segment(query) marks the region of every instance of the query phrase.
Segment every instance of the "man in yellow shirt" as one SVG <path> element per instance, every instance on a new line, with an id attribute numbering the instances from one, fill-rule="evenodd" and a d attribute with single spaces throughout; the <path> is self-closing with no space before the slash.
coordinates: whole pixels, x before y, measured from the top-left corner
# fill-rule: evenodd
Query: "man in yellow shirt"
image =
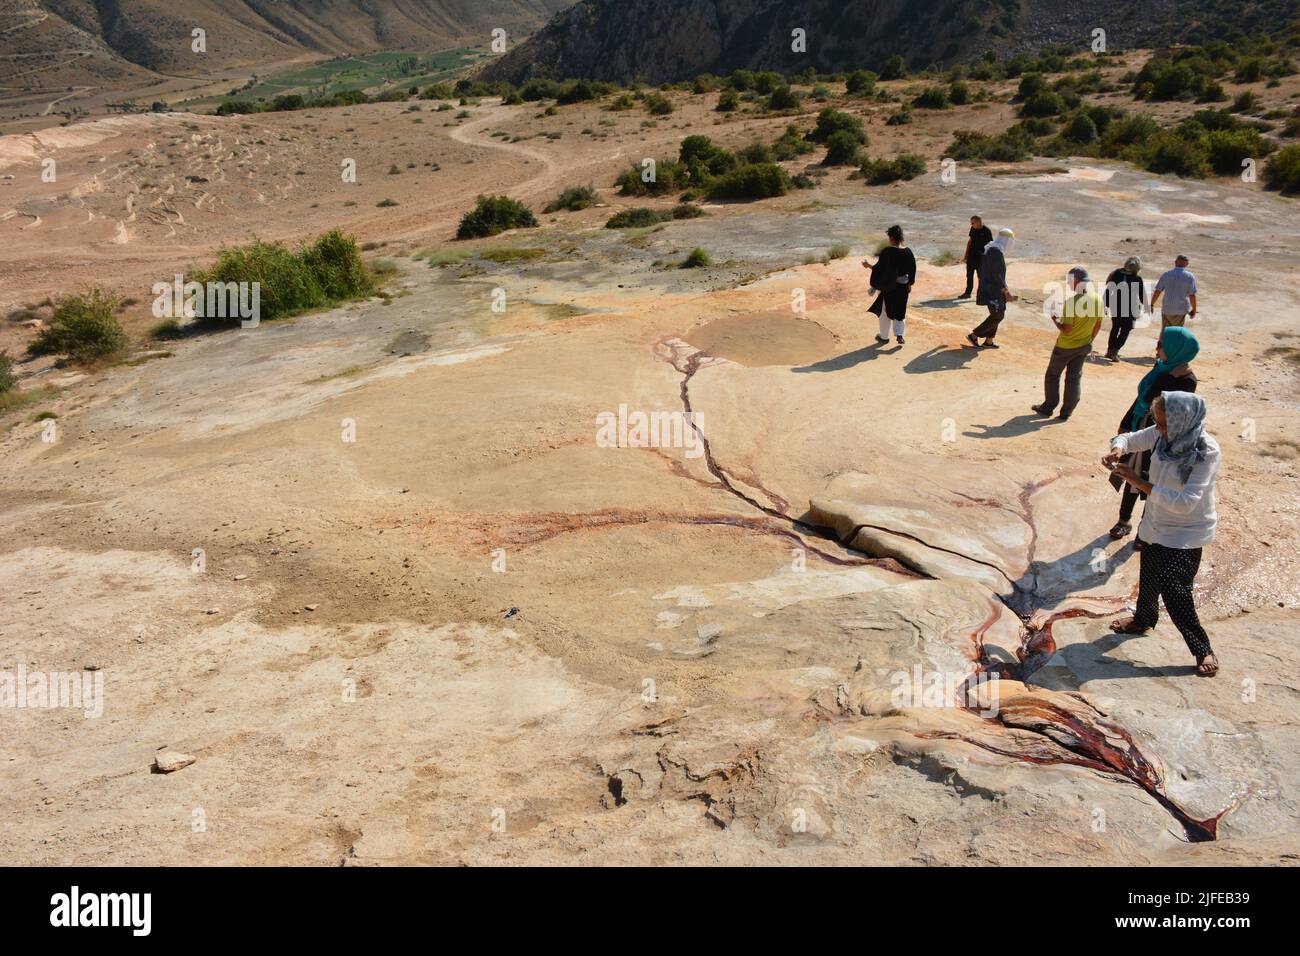
<path id="1" fill-rule="evenodd" d="M 1059 418 L 1067 421 L 1082 397 L 1081 381 L 1085 362 L 1093 350 L 1093 342 L 1101 328 L 1104 309 L 1102 298 L 1088 287 L 1089 277 L 1084 267 L 1075 267 L 1068 272 L 1069 293 L 1063 305 L 1064 318 L 1052 314 L 1052 320 L 1060 332 L 1053 349 L 1044 380 L 1045 397 L 1042 404 L 1033 406 L 1033 410 L 1043 416 L 1051 416 L 1058 402 L 1061 373 L 1066 375 L 1064 400 Z"/>

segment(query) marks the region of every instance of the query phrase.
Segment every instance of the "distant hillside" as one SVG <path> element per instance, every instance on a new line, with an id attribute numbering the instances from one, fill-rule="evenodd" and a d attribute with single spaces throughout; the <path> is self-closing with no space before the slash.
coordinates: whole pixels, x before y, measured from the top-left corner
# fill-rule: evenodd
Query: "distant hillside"
<path id="1" fill-rule="evenodd" d="M 828 72 L 860 67 L 878 69 L 887 58 L 899 53 L 912 68 L 972 58 L 989 49 L 1002 54 L 1034 52 L 1047 45 L 1068 44 L 1086 50 L 1095 27 L 1106 30 L 1109 48 L 1131 48 L 1193 42 L 1275 29 L 1296 19 L 1298 0 L 924 0 L 585 0 L 558 14 L 543 30 L 484 69 L 484 79 L 520 82 L 536 77 L 658 82 L 676 81 L 707 72 L 723 74 L 739 68 L 797 72 L 809 66 Z M 791 51 L 793 29 L 806 30 L 807 53 Z"/>
<path id="2" fill-rule="evenodd" d="M 150 71 L 179 74 L 212 74 L 233 66 L 288 59 L 307 53 L 337 54 L 373 50 L 430 50 L 461 44 L 486 45 L 494 28 L 503 27 L 514 39 L 540 27 L 553 13 L 571 4 L 572 0 L 0 0 L 0 80 L 26 79 L 27 83 L 72 82 L 83 75 L 105 77 Z M 204 57 L 191 52 L 191 31 L 198 26 L 206 31 L 208 52 Z"/>

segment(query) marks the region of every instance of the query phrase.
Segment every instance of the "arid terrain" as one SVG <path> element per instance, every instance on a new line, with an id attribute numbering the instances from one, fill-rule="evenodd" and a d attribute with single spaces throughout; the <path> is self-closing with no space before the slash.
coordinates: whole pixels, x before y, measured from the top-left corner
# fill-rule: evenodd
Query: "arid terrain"
<path id="1" fill-rule="evenodd" d="M 923 177 L 875 188 L 832 168 L 815 188 L 756 203 L 703 203 L 707 216 L 637 231 L 602 228 L 618 208 L 672 203 L 618 197 L 614 177 L 644 157 L 673 156 L 683 136 L 702 131 L 730 148 L 774 140 L 795 116 L 721 118 L 710 97 L 676 93 L 674 114 L 481 102 L 438 112 L 430 101 L 227 117 L 179 113 L 110 117 L 0 137 L 0 315 L 0 347 L 18 355 L 54 298 L 99 284 L 133 300 L 121 315 L 138 348 L 129 362 L 90 370 L 20 363 L 21 386 L 58 390 L 0 421 L 0 670 L 103 673 L 103 716 L 58 710 L 0 710 L 0 856 L 12 863 L 167 864 L 1180 864 L 1295 863 L 1300 852 L 1300 538 L 1296 202 L 1235 178 L 1183 180 L 1091 158 L 959 167 L 945 183 L 937 159 L 957 128 L 1003 130 L 1015 108 L 997 99 L 885 126 L 890 103 L 862 105 L 874 156 L 909 148 L 930 160 Z M 1045 287 L 1081 263 L 1098 279 L 1136 253 L 1152 283 L 1179 252 L 1188 254 L 1201 286 L 1197 372 L 1223 452 L 1218 535 L 1199 576 L 1197 598 L 1223 669 L 1203 680 L 1167 616 L 1149 637 L 1119 639 L 1107 627 L 1134 597 L 1138 555 L 1107 536 L 1119 503 L 1098 462 L 1152 357 L 1156 329 L 1137 328 L 1121 362 L 1088 364 L 1082 405 L 1069 422 L 1033 417 L 1054 332 L 1041 310 Z M 292 243 L 342 226 L 395 268 L 382 296 L 295 318 L 150 344 L 150 288 L 253 236 Z M 962 347 L 984 309 L 955 299 L 970 214 L 1017 231 L 1009 272 L 1014 302 L 994 352 Z M 896 222 L 920 261 L 904 345 L 877 347 L 864 268 Z M 608 447 L 598 423 L 621 410 L 694 414 L 699 431 L 673 447 Z M 456 243 L 456 222 L 480 193 L 508 193 L 538 209 L 539 228 Z M 978 683 L 981 709 L 896 693 L 915 682 Z M 564 186 L 596 184 L 601 205 L 578 212 L 539 212 Z M 150 772 L 163 745 L 197 758 L 172 774 Z M 1300 82 L 1293 77 L 1264 99 L 1289 106 Z M 713 257 L 706 269 L 675 268 L 694 247 Z M 41 182 L 43 159 L 57 160 L 57 181 Z"/>

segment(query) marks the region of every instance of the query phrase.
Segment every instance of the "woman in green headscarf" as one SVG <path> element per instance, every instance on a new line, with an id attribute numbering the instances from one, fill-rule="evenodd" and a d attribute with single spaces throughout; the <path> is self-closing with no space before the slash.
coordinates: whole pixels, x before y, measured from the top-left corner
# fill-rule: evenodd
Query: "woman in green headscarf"
<path id="1" fill-rule="evenodd" d="M 1136 431 L 1152 426 L 1151 403 L 1163 392 L 1176 391 L 1195 392 L 1198 384 L 1190 364 L 1199 352 L 1199 342 L 1191 331 L 1183 327 L 1172 326 L 1166 329 L 1160 343 L 1155 367 L 1143 377 L 1138 386 L 1137 397 L 1120 422 L 1117 435 Z M 1112 475 L 1111 482 L 1121 494 L 1119 521 L 1108 532 L 1113 539 L 1124 538 L 1132 532 L 1132 516 L 1137 500 L 1146 496 L 1131 485 Z M 1125 464 L 1144 479 L 1149 475 L 1150 451 L 1133 453 Z M 1139 538 L 1134 547 L 1140 551 L 1144 544 Z"/>

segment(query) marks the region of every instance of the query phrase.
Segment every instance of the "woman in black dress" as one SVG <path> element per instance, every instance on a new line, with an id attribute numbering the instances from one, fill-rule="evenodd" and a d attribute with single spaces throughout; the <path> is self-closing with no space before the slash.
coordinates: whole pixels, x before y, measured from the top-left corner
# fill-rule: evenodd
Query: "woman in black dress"
<path id="1" fill-rule="evenodd" d="M 888 342 L 891 326 L 899 344 L 904 344 L 904 326 L 909 295 L 916 276 L 916 260 L 911 250 L 904 246 L 904 235 L 900 225 L 891 225 L 886 233 L 890 244 L 881 251 L 876 263 L 873 267 L 864 259 L 863 266 L 871 268 L 870 287 L 880 293 L 868 310 L 879 317 L 879 331 L 875 342 L 883 344 Z"/>
<path id="2" fill-rule="evenodd" d="M 1189 365 L 1199 352 L 1199 342 L 1191 331 L 1183 327 L 1171 326 L 1166 329 L 1159 346 L 1157 364 L 1139 383 L 1137 397 L 1120 422 L 1117 434 L 1135 432 L 1151 426 L 1154 421 L 1150 409 L 1152 403 L 1161 393 L 1175 391 L 1196 392 L 1198 381 Z M 1132 532 L 1132 516 L 1137 500 L 1147 496 L 1122 479 L 1112 476 L 1111 482 L 1122 494 L 1119 521 L 1109 532 L 1113 539 L 1124 538 Z M 1132 454 L 1127 464 L 1144 480 L 1148 479 L 1151 451 Z M 1140 551 L 1144 544 L 1139 538 L 1134 547 Z"/>

